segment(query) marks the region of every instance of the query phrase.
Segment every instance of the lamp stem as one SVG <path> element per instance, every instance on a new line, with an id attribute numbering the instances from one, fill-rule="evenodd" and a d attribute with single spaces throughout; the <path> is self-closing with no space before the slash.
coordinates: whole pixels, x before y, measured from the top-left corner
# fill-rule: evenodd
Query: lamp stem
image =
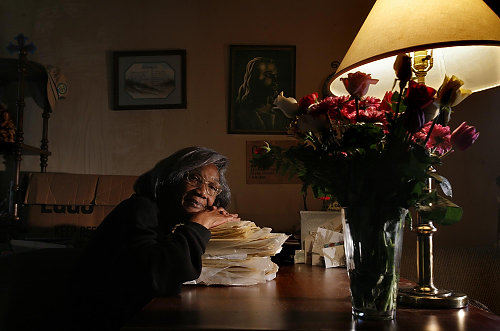
<path id="1" fill-rule="evenodd" d="M 421 293 L 430 294 L 436 294 L 438 291 L 433 282 L 433 235 L 437 230 L 437 229 L 432 222 L 423 218 L 419 215 L 417 215 L 418 223 L 416 230 L 417 236 L 417 261 L 418 283 L 414 290 Z M 428 193 L 432 192 L 432 178 L 428 178 Z M 436 172 L 431 167 L 430 172 Z"/>
<path id="2" fill-rule="evenodd" d="M 436 288 L 433 282 L 433 235 L 437 230 L 431 221 L 424 218 L 417 214 L 417 226 L 415 231 L 417 234 L 417 261 L 418 285 L 412 288 L 403 288 L 399 290 L 398 297 L 398 302 L 404 305 L 417 308 L 461 308 L 467 306 L 468 302 L 468 297 L 464 294 Z M 431 192 L 432 188 L 432 178 L 428 178 L 428 191 Z M 436 172 L 431 167 L 430 172 Z"/>
<path id="3" fill-rule="evenodd" d="M 425 84 L 425 78 L 428 71 L 432 69 L 433 65 L 433 52 L 431 49 L 429 55 L 427 50 L 423 50 L 421 51 L 416 51 L 414 52 L 412 69 L 415 74 L 418 83 Z"/>

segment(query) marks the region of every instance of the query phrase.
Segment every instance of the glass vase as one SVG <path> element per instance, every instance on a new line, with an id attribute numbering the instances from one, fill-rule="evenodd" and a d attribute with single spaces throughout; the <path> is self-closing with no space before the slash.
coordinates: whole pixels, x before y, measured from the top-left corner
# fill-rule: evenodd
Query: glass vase
<path id="1" fill-rule="evenodd" d="M 396 210 L 384 210 L 380 208 L 373 210 L 362 206 L 347 208 L 344 227 L 344 241 L 348 274 L 350 279 L 350 286 L 352 305 L 352 313 L 356 318 L 375 320 L 390 320 L 395 318 L 396 312 L 396 302 L 398 289 L 400 262 L 402 248 L 404 221 L 409 210 L 400 208 Z"/>

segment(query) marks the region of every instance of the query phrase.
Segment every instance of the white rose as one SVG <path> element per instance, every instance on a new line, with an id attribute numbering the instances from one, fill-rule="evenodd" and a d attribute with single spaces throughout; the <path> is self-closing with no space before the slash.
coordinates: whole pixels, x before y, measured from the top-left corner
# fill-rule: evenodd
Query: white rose
<path id="1" fill-rule="evenodd" d="M 274 101 L 274 104 L 276 108 L 280 109 L 287 118 L 295 118 L 296 115 L 298 111 L 298 105 L 297 101 L 293 98 L 292 97 L 288 97 L 288 98 L 283 95 L 282 91 L 276 98 Z"/>

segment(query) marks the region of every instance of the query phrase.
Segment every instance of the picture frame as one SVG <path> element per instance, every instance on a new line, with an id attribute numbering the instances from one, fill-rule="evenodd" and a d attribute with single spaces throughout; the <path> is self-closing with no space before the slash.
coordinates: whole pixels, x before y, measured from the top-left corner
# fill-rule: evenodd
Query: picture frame
<path id="1" fill-rule="evenodd" d="M 286 134 L 288 126 L 292 119 L 273 105 L 274 99 L 282 91 L 286 97 L 295 97 L 295 89 L 296 47 L 292 45 L 229 45 L 229 80 L 228 103 L 228 133 L 233 134 Z"/>
<path id="2" fill-rule="evenodd" d="M 186 88 L 186 50 L 159 50 L 157 51 L 119 51 L 113 52 L 113 109 L 118 110 L 175 109 L 185 109 L 187 105 Z"/>

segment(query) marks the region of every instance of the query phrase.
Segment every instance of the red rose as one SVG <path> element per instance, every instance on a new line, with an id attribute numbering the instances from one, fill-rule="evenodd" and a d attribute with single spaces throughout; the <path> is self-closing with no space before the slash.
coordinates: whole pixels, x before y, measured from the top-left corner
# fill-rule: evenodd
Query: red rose
<path id="1" fill-rule="evenodd" d="M 387 112 L 392 112 L 392 106 L 391 108 L 392 102 L 393 91 L 389 91 L 385 93 L 385 94 L 382 101 L 381 102 L 379 110 Z"/>
<path id="2" fill-rule="evenodd" d="M 430 105 L 434 100 L 434 95 L 436 94 L 436 90 L 423 84 L 417 83 L 413 81 L 409 81 L 409 86 L 407 90 L 406 97 L 405 101 L 408 108 L 418 110 L 423 109 Z"/>
<path id="3" fill-rule="evenodd" d="M 464 121 L 460 126 L 455 129 L 451 135 L 451 141 L 452 145 L 462 151 L 466 150 L 469 147 L 476 141 L 480 133 L 476 131 L 475 127 L 467 125 Z"/>
<path id="4" fill-rule="evenodd" d="M 370 84 L 375 84 L 379 81 L 376 79 L 372 79 L 370 74 L 366 74 L 359 71 L 355 73 L 349 73 L 347 78 L 342 78 L 340 79 L 343 83 L 346 89 L 351 96 L 356 99 L 360 99 L 367 94 Z"/>
<path id="5" fill-rule="evenodd" d="M 306 113 L 309 107 L 310 106 L 318 102 L 318 93 L 315 92 L 315 93 L 310 94 L 305 96 L 300 99 L 298 103 L 299 109 L 299 114 L 301 114 Z"/>

